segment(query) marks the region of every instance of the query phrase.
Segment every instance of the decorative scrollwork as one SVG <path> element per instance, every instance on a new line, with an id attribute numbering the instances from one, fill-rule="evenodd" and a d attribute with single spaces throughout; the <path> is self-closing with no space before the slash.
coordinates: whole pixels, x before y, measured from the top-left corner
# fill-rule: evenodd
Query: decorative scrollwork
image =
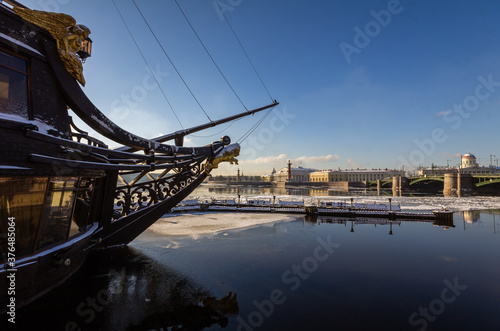
<path id="1" fill-rule="evenodd" d="M 138 210 L 151 206 L 168 198 L 180 192 L 192 183 L 202 172 L 202 167 L 200 161 L 188 167 L 173 170 L 169 176 L 165 176 L 160 179 L 126 186 L 119 187 L 115 192 L 115 211 L 113 217 L 114 220 L 118 219 Z"/>
<path id="2" fill-rule="evenodd" d="M 157 202 L 157 195 L 154 189 L 149 185 L 141 186 L 137 187 L 131 191 L 130 196 L 131 197 L 130 202 L 130 208 L 132 211 L 136 211 L 145 207 L 147 207 Z"/>

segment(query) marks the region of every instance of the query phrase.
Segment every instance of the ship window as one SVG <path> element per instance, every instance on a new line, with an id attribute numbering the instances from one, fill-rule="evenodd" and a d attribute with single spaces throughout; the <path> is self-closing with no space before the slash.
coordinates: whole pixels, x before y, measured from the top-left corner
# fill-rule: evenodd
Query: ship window
<path id="1" fill-rule="evenodd" d="M 29 119 L 28 106 L 28 87 L 27 66 L 27 62 L 22 59 L 1 51 L 0 52 L 0 112 L 24 117 L 24 118 Z"/>
<path id="2" fill-rule="evenodd" d="M 7 255 L 8 220 L 10 216 L 15 218 L 15 253 L 17 258 L 33 253 L 34 245 L 41 212 L 43 205 L 48 179 L 46 178 L 33 177 L 19 178 L 4 177 L 0 179 L 0 247 L 2 252 Z M 0 263 L 4 257 L 0 256 Z"/>
<path id="3" fill-rule="evenodd" d="M 75 206 L 74 212 L 71 221 L 70 227 L 69 238 L 73 237 L 86 229 L 91 214 L 92 198 L 94 191 L 96 182 L 94 178 L 82 178 L 79 182 L 77 188 Z"/>
<path id="4" fill-rule="evenodd" d="M 88 229 L 92 211 L 92 198 L 97 181 L 93 178 L 63 178 L 57 177 L 51 179 L 45 200 L 45 204 L 36 248 L 38 250 L 43 248 L 60 242 L 75 236 Z"/>
<path id="5" fill-rule="evenodd" d="M 67 239 L 75 198 L 75 190 L 77 179 L 75 178 L 67 178 L 63 179 L 59 178 L 53 178 L 50 183 L 45 203 L 36 250 L 40 249 Z"/>

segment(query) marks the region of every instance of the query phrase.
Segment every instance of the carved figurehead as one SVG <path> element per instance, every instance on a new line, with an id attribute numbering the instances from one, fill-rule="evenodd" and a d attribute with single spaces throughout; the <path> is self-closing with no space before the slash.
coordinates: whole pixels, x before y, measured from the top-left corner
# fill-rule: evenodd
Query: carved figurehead
<path id="1" fill-rule="evenodd" d="M 82 48 L 82 41 L 86 39 L 91 32 L 86 26 L 77 24 L 75 19 L 71 16 L 66 14 L 40 11 L 25 8 L 15 7 L 14 10 L 20 17 L 29 22 L 45 29 L 49 32 L 56 41 L 59 55 L 69 73 L 83 86 L 85 85 L 85 80 L 83 76 L 83 68 L 81 58 L 76 54 Z"/>
<path id="2" fill-rule="evenodd" d="M 223 162 L 228 162 L 231 164 L 238 164 L 238 160 L 236 158 L 240 152 L 240 145 L 236 143 L 225 146 L 223 150 L 218 153 L 213 157 L 208 159 L 204 165 L 204 170 L 209 173 L 213 169 L 218 168 L 218 165 Z"/>

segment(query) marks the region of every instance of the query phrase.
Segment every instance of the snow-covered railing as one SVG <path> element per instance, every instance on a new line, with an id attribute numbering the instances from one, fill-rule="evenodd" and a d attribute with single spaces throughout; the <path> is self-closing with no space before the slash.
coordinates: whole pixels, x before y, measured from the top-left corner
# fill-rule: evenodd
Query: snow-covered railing
<path id="1" fill-rule="evenodd" d="M 304 202 L 302 201 L 296 201 L 279 200 L 277 205 L 275 206 L 282 207 L 304 207 Z"/>
<path id="2" fill-rule="evenodd" d="M 234 199 L 212 199 L 212 202 L 210 203 L 217 205 L 236 205 L 236 203 Z"/>
<path id="3" fill-rule="evenodd" d="M 250 198 L 247 198 L 246 201 L 246 205 L 253 206 L 271 206 L 271 200 L 269 199 Z"/>

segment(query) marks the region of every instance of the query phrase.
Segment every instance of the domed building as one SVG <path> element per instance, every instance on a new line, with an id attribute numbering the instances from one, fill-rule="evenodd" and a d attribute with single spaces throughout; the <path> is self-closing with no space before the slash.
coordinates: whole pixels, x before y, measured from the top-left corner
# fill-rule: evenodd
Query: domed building
<path id="1" fill-rule="evenodd" d="M 477 161 L 476 157 L 472 153 L 467 153 L 461 156 L 461 163 L 459 169 L 460 173 L 466 174 L 481 175 L 487 175 L 500 174 L 500 168 L 492 165 L 488 166 L 480 166 Z"/>
<path id="2" fill-rule="evenodd" d="M 478 165 L 476 161 L 477 160 L 475 156 L 474 155 L 470 153 L 465 153 L 467 154 L 462 155 L 461 160 L 461 168 L 477 167 Z"/>

